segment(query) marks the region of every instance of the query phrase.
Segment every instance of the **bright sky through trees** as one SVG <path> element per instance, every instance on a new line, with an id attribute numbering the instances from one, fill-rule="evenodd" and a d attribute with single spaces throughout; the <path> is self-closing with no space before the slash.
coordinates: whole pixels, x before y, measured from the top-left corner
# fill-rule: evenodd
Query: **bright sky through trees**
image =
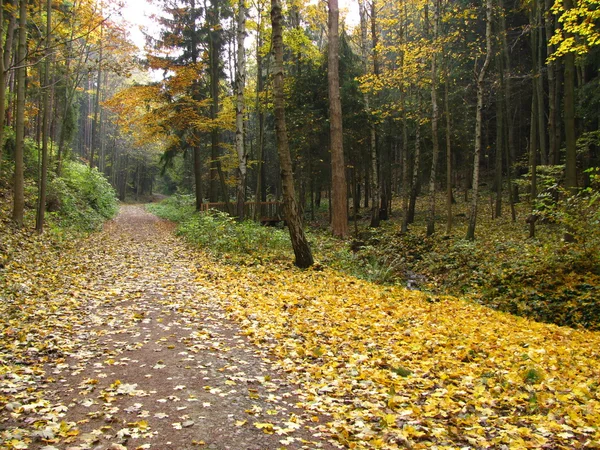
<path id="1" fill-rule="evenodd" d="M 145 40 L 142 28 L 147 32 L 151 32 L 156 25 L 150 16 L 159 12 L 159 8 L 155 5 L 146 0 L 125 0 L 125 6 L 122 11 L 122 16 L 131 25 L 129 32 L 132 40 L 142 51 L 145 44 Z M 359 24 L 358 3 L 354 0 L 340 0 L 340 13 L 347 26 L 351 28 Z"/>

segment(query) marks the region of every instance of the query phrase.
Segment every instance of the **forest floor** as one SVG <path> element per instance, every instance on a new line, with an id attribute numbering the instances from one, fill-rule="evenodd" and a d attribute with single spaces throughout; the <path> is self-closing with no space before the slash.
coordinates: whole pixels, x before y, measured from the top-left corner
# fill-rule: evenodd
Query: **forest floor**
<path id="1" fill-rule="evenodd" d="M 216 301 L 210 283 L 200 284 L 195 281 L 198 271 L 209 271 L 187 246 L 173 236 L 171 224 L 145 212 L 141 206 L 123 206 L 118 217 L 106 225 L 103 232 L 93 235 L 65 254 L 38 255 L 35 269 L 25 262 L 13 288 L 24 296 L 8 327 L 2 330 L 3 351 L 0 355 L 0 411 L 1 448 L 58 449 L 135 449 L 139 448 L 182 449 L 202 448 L 219 449 L 334 448 L 323 439 L 321 416 L 296 408 L 295 386 L 289 383 L 282 372 L 273 367 L 265 351 L 250 344 Z"/>
<path id="2" fill-rule="evenodd" d="M 178 449 L 419 448 L 545 448 L 549 449 L 600 448 L 600 333 L 543 324 L 490 309 L 462 299 L 373 284 L 320 266 L 301 272 L 288 261 L 248 264 L 220 261 L 174 237 L 172 225 L 147 213 L 139 206 L 123 206 L 119 217 L 86 239 L 51 245 L 43 239 L 16 231 L 3 235 L 0 277 L 3 298 L 0 307 L 0 447 L 10 449 Z"/>

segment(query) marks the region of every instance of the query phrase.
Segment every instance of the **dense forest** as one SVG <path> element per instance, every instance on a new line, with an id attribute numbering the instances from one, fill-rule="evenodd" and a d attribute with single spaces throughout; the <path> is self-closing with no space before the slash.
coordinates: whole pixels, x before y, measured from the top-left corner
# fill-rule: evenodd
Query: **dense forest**
<path id="1" fill-rule="evenodd" d="M 405 230 L 413 222 L 416 201 L 429 202 L 428 234 L 439 228 L 451 231 L 452 205 L 459 191 L 472 198 L 468 238 L 474 238 L 480 187 L 493 192 L 494 216 L 506 214 L 525 196 L 536 210 L 542 200 L 561 198 L 559 187 L 572 191 L 590 186 L 598 159 L 598 12 L 596 2 L 502 1 L 490 3 L 406 1 L 394 3 L 359 2 L 359 17 L 350 17 L 356 23 L 339 27 L 337 5 L 317 4 L 290 3 L 282 9 L 285 113 L 294 180 L 300 211 L 313 216 L 324 196 L 349 205 L 333 206 L 331 219 L 336 235 L 347 236 L 347 227 L 336 217 L 369 209 L 373 228 L 389 217 L 395 199 L 400 199 Z M 119 19 L 118 4 L 87 2 L 60 3 L 4 2 L 2 12 L 2 68 L 3 172 L 14 172 L 14 221 L 22 222 L 23 173 L 34 175 L 43 201 L 48 181 L 60 176 L 64 161 L 79 160 L 104 174 L 122 198 L 153 193 L 195 193 L 197 210 L 204 203 L 279 200 L 283 194 L 275 141 L 276 59 L 268 4 L 157 2 L 161 10 L 147 36 L 146 52 L 142 54 L 127 40 L 126 23 Z M 436 196 L 445 197 L 444 217 L 436 209 Z M 143 74 L 152 69 L 152 79 Z"/>
<path id="2" fill-rule="evenodd" d="M 352 249 L 365 266 L 375 259 L 385 278 L 405 279 L 417 271 L 436 285 L 443 267 L 456 266 L 473 249 L 491 254 L 489 237 L 500 231 L 508 247 L 530 246 L 527 254 L 542 253 L 542 267 L 597 276 L 598 174 L 599 159 L 598 6 L 595 2 L 492 1 L 481 4 L 442 1 L 360 2 L 341 14 L 337 4 L 215 2 L 158 2 L 145 34 L 144 52 L 129 41 L 128 24 L 118 4 L 87 1 L 67 3 L 4 2 L 2 9 L 2 61 L 0 87 L 3 192 L 13 201 L 12 222 L 22 225 L 26 205 L 36 208 L 36 230 L 43 230 L 47 209 L 53 222 L 90 221 L 81 211 L 85 203 L 98 222 L 114 213 L 108 181 L 120 200 L 149 200 L 153 194 L 192 196 L 196 211 L 219 210 L 235 217 L 273 223 L 285 217 L 298 267 L 307 267 L 315 263 L 302 221 L 313 224 L 308 231 L 329 226 L 334 237 L 353 238 Z M 419 224 L 426 224 L 424 240 L 410 239 L 421 235 Z M 434 257 L 430 264 L 418 264 L 424 254 Z M 487 223 L 484 233 L 475 232 L 478 221 Z M 463 242 L 478 237 L 481 244 L 471 247 Z M 459 253 L 444 262 L 439 254 Z M 570 255 L 557 262 L 553 254 Z M 507 309 L 519 313 L 523 308 L 514 306 Z M 539 278 L 532 272 L 524 280 Z M 400 264 L 389 255 L 399 254 Z"/>
<path id="3" fill-rule="evenodd" d="M 297 0 L 152 0 L 143 43 L 135 42 L 127 11 L 145 14 L 141 4 L 106 0 L 0 0 L 0 448 L 17 449 L 233 448 L 411 448 L 597 448 L 600 441 L 600 335 L 600 4 L 598 0 L 358 0 L 343 4 Z"/>

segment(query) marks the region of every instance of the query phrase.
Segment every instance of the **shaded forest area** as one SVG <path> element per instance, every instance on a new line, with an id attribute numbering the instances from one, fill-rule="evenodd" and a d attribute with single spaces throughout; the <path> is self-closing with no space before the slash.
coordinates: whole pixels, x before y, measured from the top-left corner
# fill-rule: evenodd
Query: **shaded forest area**
<path id="1" fill-rule="evenodd" d="M 142 53 L 130 42 L 118 3 L 38 1 L 2 2 L 0 22 L 2 42 L 0 93 L 2 195 L 12 202 L 12 222 L 20 226 L 35 218 L 37 231 L 69 225 L 91 230 L 115 212 L 114 194 L 121 200 L 148 200 L 155 193 L 180 196 L 164 208 L 188 211 L 184 200 L 190 194 L 196 211 L 213 207 L 245 220 L 243 202 L 283 201 L 296 264 L 304 268 L 315 263 L 311 250 L 328 247 L 329 234 L 348 239 L 341 254 L 323 254 L 320 259 L 380 282 L 404 282 L 431 290 L 475 295 L 478 300 L 509 311 L 567 325 L 597 327 L 599 133 L 598 4 L 590 0 L 572 2 L 487 0 L 485 4 L 441 1 L 358 2 L 358 13 L 340 12 L 336 1 L 318 5 L 300 2 L 157 1 L 154 25 L 146 30 L 146 47 Z"/>

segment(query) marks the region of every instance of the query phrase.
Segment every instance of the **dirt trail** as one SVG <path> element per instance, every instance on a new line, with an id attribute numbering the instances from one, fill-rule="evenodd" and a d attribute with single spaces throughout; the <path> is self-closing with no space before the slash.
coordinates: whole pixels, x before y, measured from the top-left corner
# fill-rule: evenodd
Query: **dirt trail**
<path id="1" fill-rule="evenodd" d="M 324 420 L 295 407 L 294 387 L 270 365 L 267 357 L 245 339 L 213 299 L 211 288 L 195 282 L 195 273 L 210 267 L 198 267 L 193 251 L 173 235 L 171 225 L 145 212 L 141 206 L 123 206 L 120 215 L 101 232 L 87 240 L 76 258 L 78 279 L 63 294 L 79 298 L 78 321 L 64 325 L 72 331 L 73 348 L 68 357 L 47 363 L 44 389 L 52 396 L 53 411 L 64 424 L 60 431 L 48 429 L 47 437 L 39 432 L 28 448 L 33 449 L 103 450 L 110 449 L 264 449 L 335 448 L 322 433 Z"/>

